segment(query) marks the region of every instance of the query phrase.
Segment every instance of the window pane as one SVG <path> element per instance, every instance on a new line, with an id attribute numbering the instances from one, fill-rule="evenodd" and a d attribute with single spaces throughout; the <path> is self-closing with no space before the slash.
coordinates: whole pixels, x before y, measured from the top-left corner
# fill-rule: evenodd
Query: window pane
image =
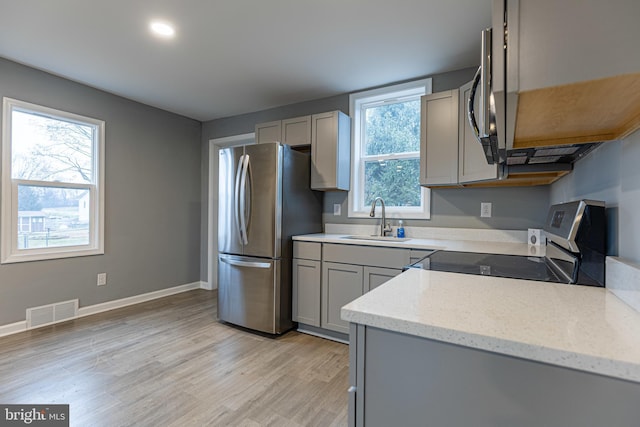
<path id="1" fill-rule="evenodd" d="M 85 245 L 89 244 L 90 191 L 85 189 L 53 188 L 47 187 L 18 185 L 18 216 L 20 225 L 18 231 L 18 249 L 24 249 Z"/>
<path id="2" fill-rule="evenodd" d="M 13 109 L 12 114 L 11 142 L 12 156 L 12 178 L 45 181 L 52 182 L 57 181 L 75 183 L 93 183 L 92 168 L 92 152 L 94 133 L 94 127 Z"/>
<path id="3" fill-rule="evenodd" d="M 364 185 L 365 191 L 365 206 L 370 204 L 375 197 L 382 197 L 386 206 L 409 207 L 419 207 L 421 202 L 421 188 L 419 184 L 419 158 L 409 158 L 411 159 L 376 161 L 365 161 L 365 181 Z"/>
<path id="4" fill-rule="evenodd" d="M 365 155 L 389 154 L 407 152 L 418 152 L 420 145 L 420 99 L 366 108 L 366 117 L 364 133 L 364 151 Z"/>

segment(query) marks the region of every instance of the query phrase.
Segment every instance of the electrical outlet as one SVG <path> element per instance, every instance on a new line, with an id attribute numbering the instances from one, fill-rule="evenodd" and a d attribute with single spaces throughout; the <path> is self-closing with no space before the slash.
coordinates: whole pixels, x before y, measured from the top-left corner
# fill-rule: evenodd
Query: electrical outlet
<path id="1" fill-rule="evenodd" d="M 334 216 L 340 216 L 341 214 L 341 205 L 339 204 L 334 204 L 333 207 L 333 212 Z"/>
<path id="2" fill-rule="evenodd" d="M 99 273 L 97 276 L 97 286 L 102 286 L 107 284 L 107 274 L 105 273 Z"/>
<path id="3" fill-rule="evenodd" d="M 481 217 L 491 217 L 492 215 L 492 203 L 488 202 L 482 202 L 481 205 Z"/>

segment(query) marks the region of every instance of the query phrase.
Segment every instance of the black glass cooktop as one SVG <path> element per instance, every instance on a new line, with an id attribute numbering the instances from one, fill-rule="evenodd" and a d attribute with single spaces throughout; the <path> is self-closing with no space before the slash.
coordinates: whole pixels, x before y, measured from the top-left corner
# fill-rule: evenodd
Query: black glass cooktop
<path id="1" fill-rule="evenodd" d="M 450 251 L 436 251 L 410 266 L 414 268 L 420 268 L 430 270 L 479 275 L 551 282 L 558 283 L 569 283 L 557 275 L 548 265 L 545 257 L 491 254 Z"/>

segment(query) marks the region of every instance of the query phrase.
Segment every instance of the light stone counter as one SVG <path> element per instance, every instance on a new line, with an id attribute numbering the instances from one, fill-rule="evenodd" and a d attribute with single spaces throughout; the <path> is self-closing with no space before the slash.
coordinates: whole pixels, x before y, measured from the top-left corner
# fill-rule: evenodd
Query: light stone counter
<path id="1" fill-rule="evenodd" d="M 426 249 L 501 254 L 539 256 L 545 256 L 545 247 L 510 241 L 487 241 L 465 240 L 453 240 L 426 238 L 410 238 L 404 241 L 386 240 L 382 241 L 374 240 L 364 240 L 348 238 L 349 234 L 333 234 L 320 233 L 316 234 L 300 235 L 292 237 L 294 241 L 303 241 L 325 243 L 334 243 L 351 245 L 389 247 L 417 249 Z"/>
<path id="2" fill-rule="evenodd" d="M 341 312 L 342 320 L 421 337 L 623 379 L 640 383 L 640 314 L 604 288 L 568 285 L 413 269 L 405 272 L 343 307 Z"/>

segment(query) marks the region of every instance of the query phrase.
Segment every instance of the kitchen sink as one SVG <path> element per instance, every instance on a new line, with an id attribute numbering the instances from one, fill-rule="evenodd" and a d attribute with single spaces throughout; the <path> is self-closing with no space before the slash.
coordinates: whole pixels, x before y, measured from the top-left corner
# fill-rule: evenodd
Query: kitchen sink
<path id="1" fill-rule="evenodd" d="M 412 239 L 408 238 L 401 238 L 390 236 L 368 235 L 349 235 L 342 238 L 349 239 L 366 240 L 381 241 L 402 242 L 407 241 Z"/>

